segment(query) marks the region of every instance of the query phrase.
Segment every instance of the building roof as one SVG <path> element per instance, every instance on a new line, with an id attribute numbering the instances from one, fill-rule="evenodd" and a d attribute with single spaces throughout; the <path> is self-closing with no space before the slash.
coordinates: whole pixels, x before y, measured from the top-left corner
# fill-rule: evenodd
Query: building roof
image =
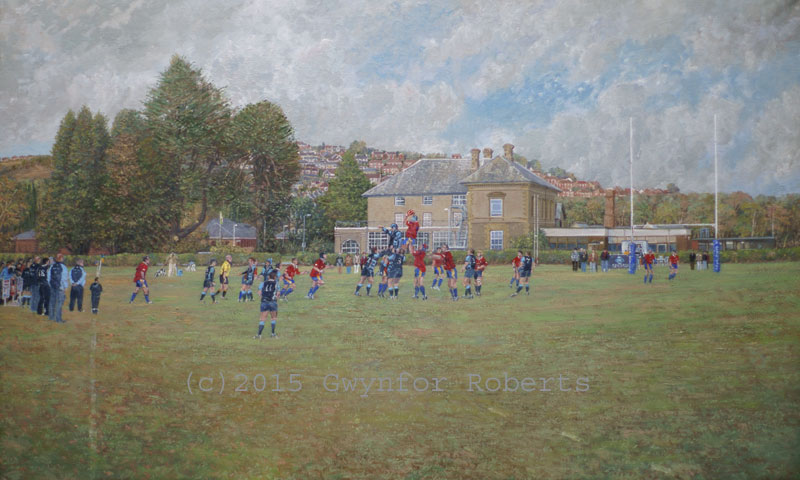
<path id="1" fill-rule="evenodd" d="M 236 225 L 235 233 L 237 239 L 253 239 L 257 238 L 255 228 L 247 224 L 235 222 L 229 219 L 223 218 L 221 237 L 224 239 L 232 239 L 233 235 L 234 225 Z M 216 239 L 220 238 L 220 224 L 218 218 L 215 218 L 208 222 L 206 229 L 210 239 Z"/>
<path id="2" fill-rule="evenodd" d="M 533 183 L 537 185 L 557 192 L 561 192 L 561 190 L 528 170 L 517 162 L 510 161 L 500 155 L 485 163 L 474 172 L 465 177 L 460 183 L 465 184 L 506 183 Z"/>
<path id="3" fill-rule="evenodd" d="M 449 158 L 443 159 L 424 158 L 416 162 L 405 170 L 392 176 L 364 193 L 363 197 L 384 196 L 403 196 L 461 194 L 467 194 L 467 187 L 459 182 L 470 174 L 470 160 Z"/>
<path id="4" fill-rule="evenodd" d="M 32 240 L 36 238 L 35 230 L 29 230 L 24 232 L 23 232 L 13 237 L 14 240 Z"/>

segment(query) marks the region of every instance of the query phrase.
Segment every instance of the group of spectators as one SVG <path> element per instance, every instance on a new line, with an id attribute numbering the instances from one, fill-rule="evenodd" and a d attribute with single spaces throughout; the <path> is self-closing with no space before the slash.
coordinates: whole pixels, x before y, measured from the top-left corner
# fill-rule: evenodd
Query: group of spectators
<path id="1" fill-rule="evenodd" d="M 587 253 L 586 249 L 576 249 L 571 252 L 572 270 L 576 273 L 579 269 L 583 272 L 587 272 L 587 267 L 589 272 L 597 272 L 597 261 L 599 257 L 602 272 L 609 272 L 609 264 L 610 254 L 608 250 L 604 249 L 599 255 L 591 248 Z"/>
<path id="2" fill-rule="evenodd" d="M 65 323 L 62 317 L 63 306 L 69 293 L 69 310 L 73 312 L 76 307 L 79 312 L 83 311 L 84 290 L 86 283 L 86 273 L 83 259 L 77 259 L 71 269 L 64 264 L 64 255 L 59 253 L 53 257 L 42 258 L 38 256 L 24 260 L 10 261 L 4 263 L 0 275 L 2 283 L 2 301 L 6 305 L 28 306 L 33 313 L 44 316 L 57 323 Z M 93 313 L 98 313 L 100 296 L 102 288 L 97 277 L 90 287 Z"/>

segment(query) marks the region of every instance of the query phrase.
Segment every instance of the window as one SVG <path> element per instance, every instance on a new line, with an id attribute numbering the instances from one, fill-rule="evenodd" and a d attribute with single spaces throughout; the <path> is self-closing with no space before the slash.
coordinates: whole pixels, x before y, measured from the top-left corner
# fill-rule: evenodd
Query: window
<path id="1" fill-rule="evenodd" d="M 490 231 L 490 248 L 493 250 L 503 250 L 503 231 Z"/>
<path id="2" fill-rule="evenodd" d="M 359 243 L 354 240 L 346 240 L 341 246 L 341 253 L 346 254 L 357 254 L 360 252 L 359 247 Z"/>
<path id="3" fill-rule="evenodd" d="M 491 198 L 490 201 L 490 217 L 503 217 L 503 200 L 498 198 Z"/>
<path id="4" fill-rule="evenodd" d="M 422 244 L 428 244 L 430 248 L 430 234 L 425 232 L 420 232 L 417 235 L 417 239 L 416 244 L 419 248 Z"/>
<path id="5" fill-rule="evenodd" d="M 387 235 L 382 232 L 368 232 L 368 248 L 376 247 L 379 251 L 388 248 L 388 240 Z"/>
<path id="6" fill-rule="evenodd" d="M 460 226 L 462 222 L 463 216 L 461 212 L 454 212 L 453 215 L 453 224 L 452 226 L 456 227 Z"/>
<path id="7" fill-rule="evenodd" d="M 422 204 L 425 205 L 432 205 L 433 203 L 433 197 L 431 196 L 423 196 L 423 200 Z"/>
<path id="8" fill-rule="evenodd" d="M 432 225 L 432 213 L 430 212 L 424 212 L 422 218 L 422 227 L 431 227 Z"/>
<path id="9" fill-rule="evenodd" d="M 450 203 L 454 206 L 462 206 L 466 205 L 466 195 L 452 195 L 452 203 Z"/>
<path id="10" fill-rule="evenodd" d="M 402 196 L 396 196 L 395 199 L 395 206 L 405 206 L 405 198 Z"/>
<path id="11" fill-rule="evenodd" d="M 404 224 L 405 214 L 401 213 L 395 213 L 394 219 L 394 223 L 398 224 L 398 226 L 400 226 Z"/>
<path id="12" fill-rule="evenodd" d="M 449 241 L 449 231 L 434 231 L 433 234 L 433 245 L 430 247 L 434 249 L 448 243 Z"/>

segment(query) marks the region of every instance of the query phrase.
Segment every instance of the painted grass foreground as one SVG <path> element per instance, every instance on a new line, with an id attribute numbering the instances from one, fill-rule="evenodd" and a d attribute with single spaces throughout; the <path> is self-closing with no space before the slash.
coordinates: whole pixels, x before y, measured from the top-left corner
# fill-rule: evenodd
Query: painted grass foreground
<path id="1" fill-rule="evenodd" d="M 788 478 L 800 476 L 800 351 L 800 263 L 726 265 L 723 275 L 683 270 L 675 283 L 667 285 L 665 269 L 658 270 L 654 286 L 623 273 L 574 274 L 566 267 L 543 267 L 535 272 L 533 295 L 509 299 L 507 268 L 491 267 L 482 298 L 452 303 L 443 292 L 429 292 L 429 302 L 412 301 L 410 279 L 404 280 L 399 301 L 352 297 L 355 277 L 330 273 L 315 302 L 302 298 L 309 285 L 305 274 L 289 304 L 281 304 L 277 339 L 252 340 L 257 324 L 257 303 L 237 304 L 235 297 L 215 305 L 197 303 L 202 273 L 178 279 L 151 279 L 154 305 L 128 304 L 131 269 L 106 269 L 100 315 L 66 313 L 67 325 L 58 326 L 14 308 L 0 308 L 2 375 L 2 477 L 9 478 Z M 395 378 L 404 371 L 415 377 L 446 377 L 438 392 L 416 392 L 407 379 L 404 392 L 358 392 L 325 391 L 324 376 Z M 535 392 L 468 392 L 468 374 L 503 378 L 535 378 Z M 90 347 L 95 332 L 96 414 L 92 423 Z M 297 373 L 303 388 L 297 392 L 273 392 L 275 376 L 287 390 L 290 374 Z M 576 378 L 585 376 L 590 390 L 576 393 Z M 97 453 L 90 453 L 90 434 L 96 437 Z M 246 375 L 248 392 L 235 392 L 244 380 Z"/>

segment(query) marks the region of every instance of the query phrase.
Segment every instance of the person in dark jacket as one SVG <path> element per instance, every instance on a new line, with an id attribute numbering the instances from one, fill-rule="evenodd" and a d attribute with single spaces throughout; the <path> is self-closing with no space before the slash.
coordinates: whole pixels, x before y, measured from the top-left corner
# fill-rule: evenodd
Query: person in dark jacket
<path id="1" fill-rule="evenodd" d="M 608 272 L 609 270 L 609 264 L 610 254 L 607 249 L 604 249 L 601 253 L 600 255 L 602 272 Z"/>
<path id="2" fill-rule="evenodd" d="M 50 305 L 49 318 L 57 323 L 65 323 L 62 319 L 62 311 L 66 296 L 66 291 L 69 286 L 69 271 L 63 263 L 63 254 L 59 253 L 55 256 L 55 261 L 48 270 L 47 275 L 47 281 L 50 287 Z"/>
<path id="3" fill-rule="evenodd" d="M 41 257 L 35 256 L 29 269 L 30 273 L 30 288 L 31 292 L 30 307 L 31 312 L 36 313 L 37 311 L 40 296 L 39 291 L 39 277 L 38 279 Z"/>
<path id="4" fill-rule="evenodd" d="M 99 277 L 96 277 L 90 287 L 92 312 L 93 314 L 97 314 L 99 310 L 99 303 L 101 294 L 103 289 L 101 284 L 99 282 Z"/>
<path id="5" fill-rule="evenodd" d="M 73 311 L 77 301 L 77 307 L 79 312 L 82 312 L 84 289 L 86 278 L 86 273 L 84 269 L 84 262 L 82 259 L 78 259 L 75 266 L 71 269 L 69 274 L 71 286 L 70 292 L 69 311 Z"/>
<path id="6" fill-rule="evenodd" d="M 581 271 L 585 273 L 588 260 L 588 256 L 585 250 L 582 248 L 580 251 L 579 256 L 579 260 L 581 268 Z"/>
<path id="7" fill-rule="evenodd" d="M 48 272 L 50 265 L 50 258 L 44 258 L 38 270 L 37 274 L 39 290 L 39 297 L 36 310 L 37 314 L 47 316 L 49 317 L 50 303 L 50 288 L 47 279 Z"/>
<path id="8" fill-rule="evenodd" d="M 695 252 L 691 251 L 689 255 L 689 259 L 690 267 L 691 270 L 695 270 L 696 263 L 697 259 L 697 256 Z"/>

